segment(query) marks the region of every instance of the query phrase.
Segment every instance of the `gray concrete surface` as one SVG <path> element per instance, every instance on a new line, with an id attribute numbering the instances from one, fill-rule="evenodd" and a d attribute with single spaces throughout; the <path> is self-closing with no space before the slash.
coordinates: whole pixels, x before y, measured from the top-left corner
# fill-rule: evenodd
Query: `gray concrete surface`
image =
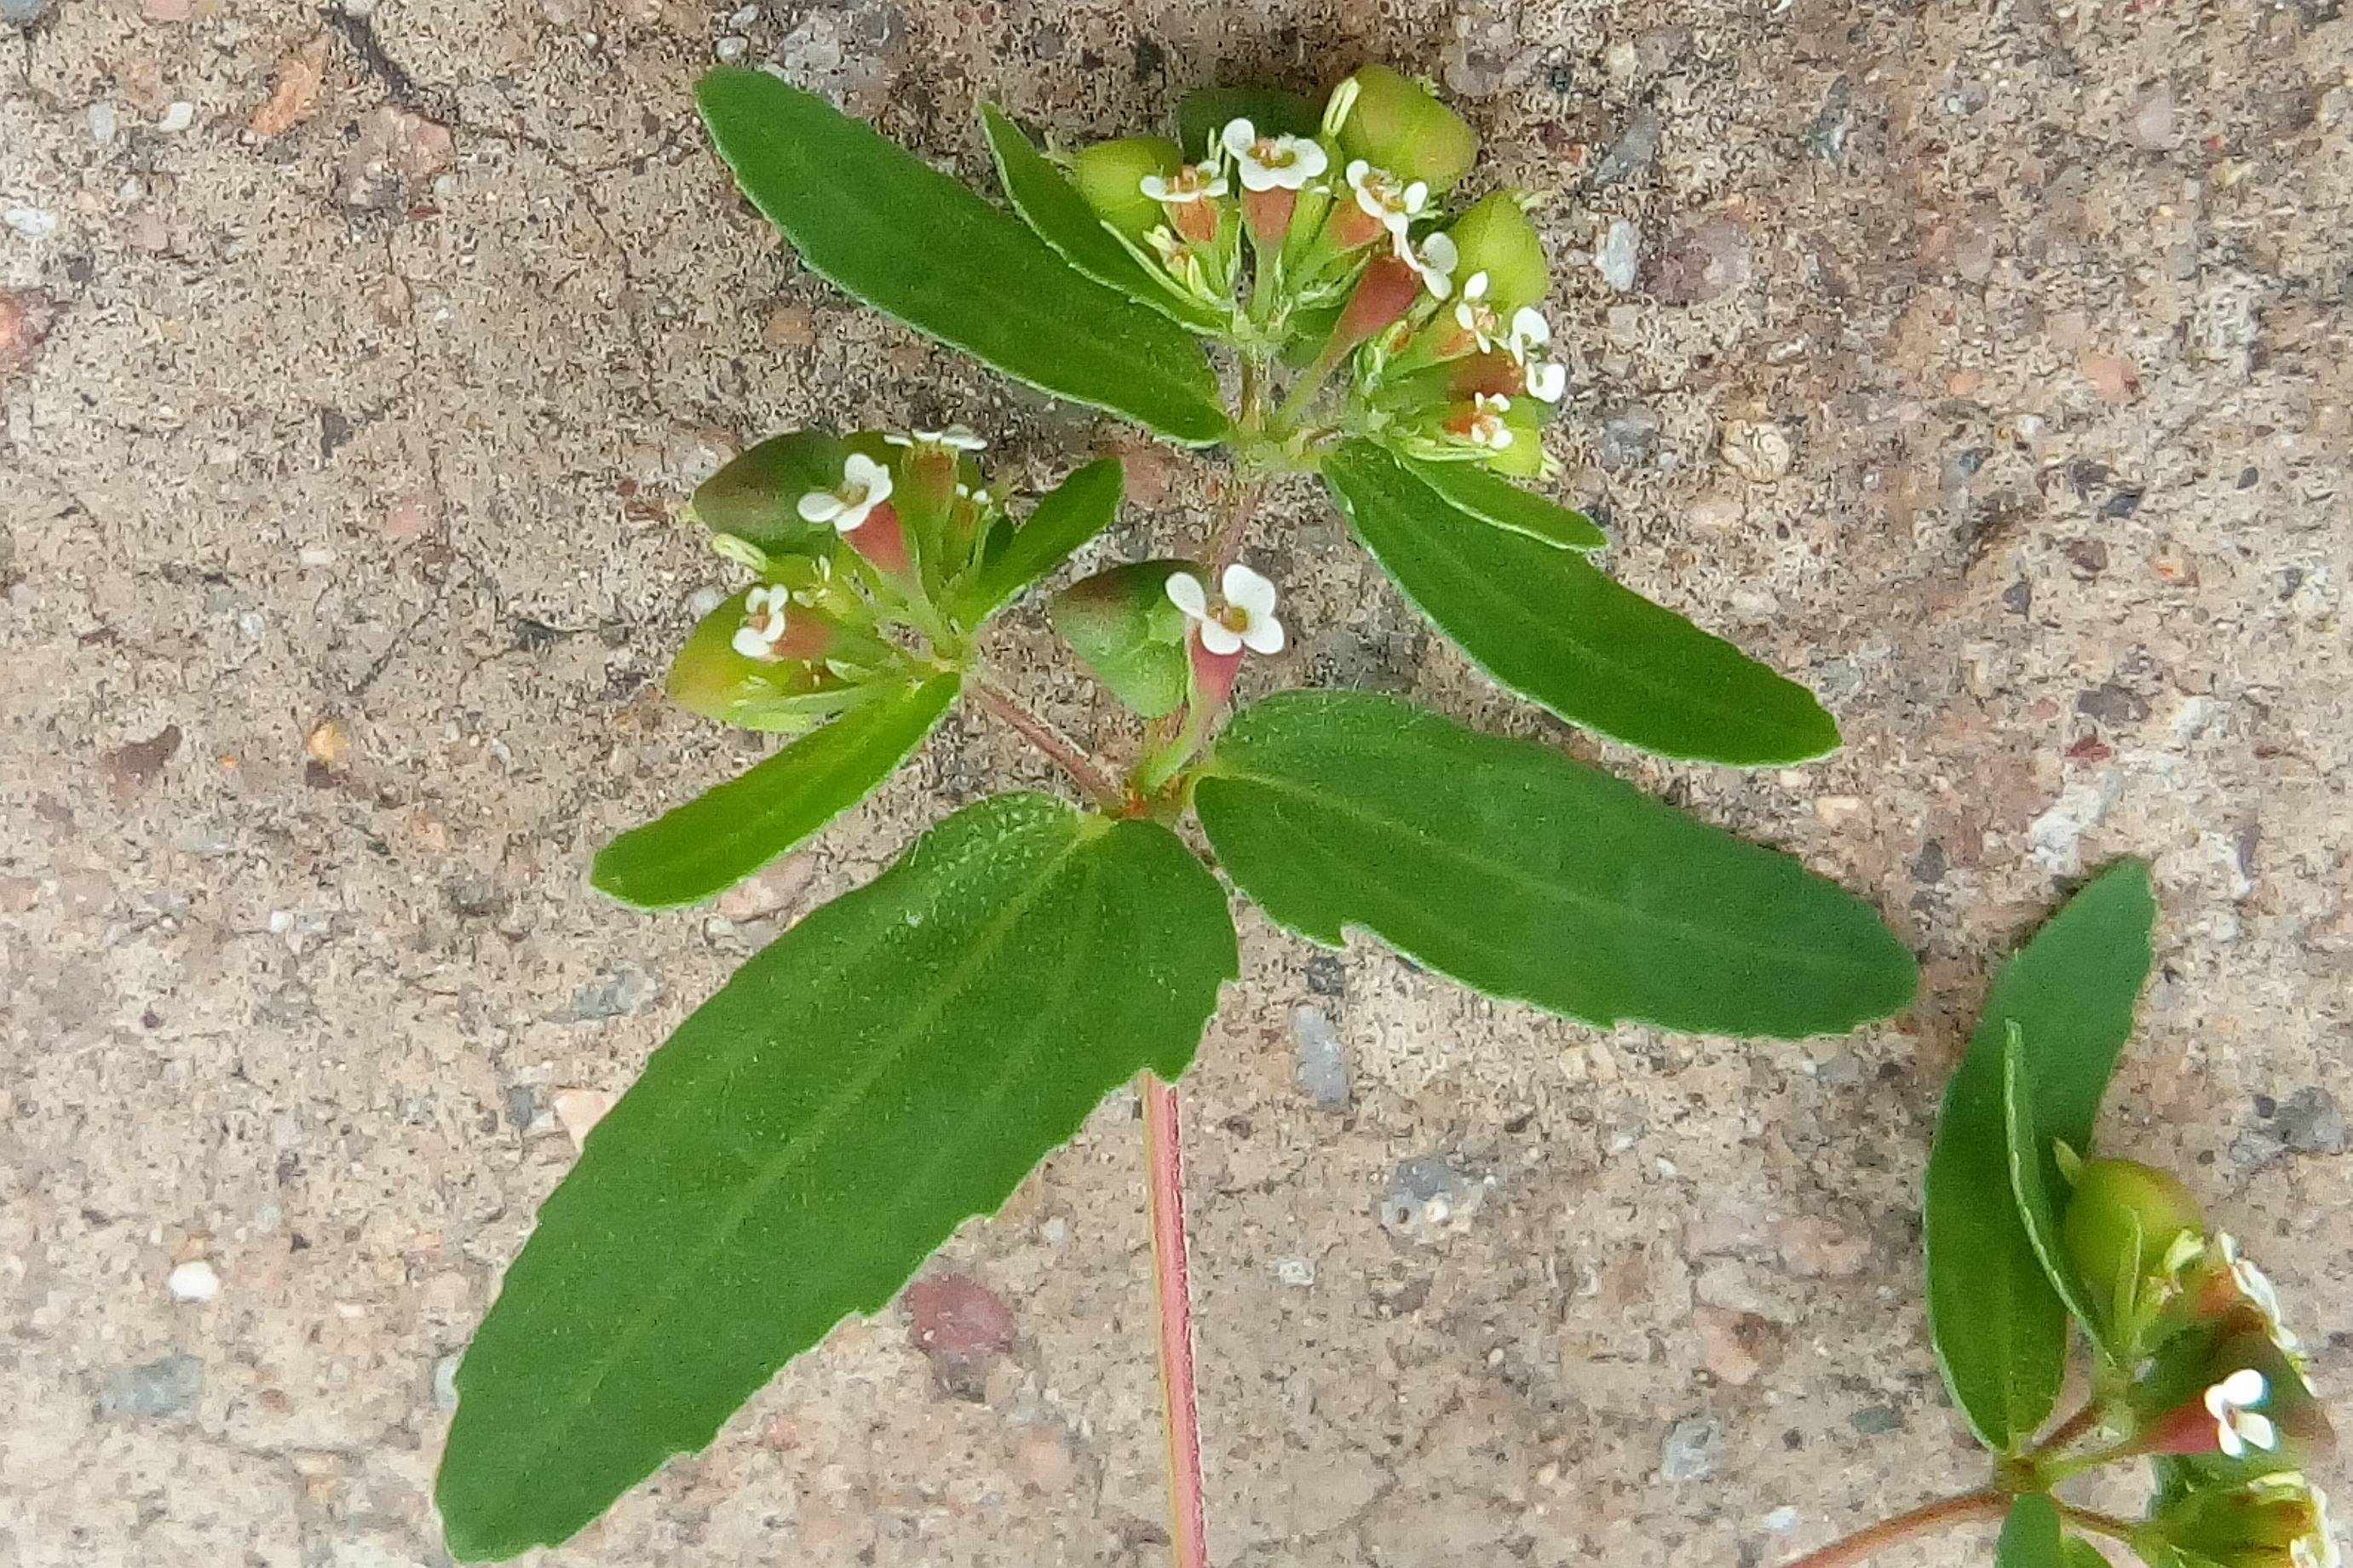
<path id="1" fill-rule="evenodd" d="M 1450 83 L 1487 137 L 1486 176 L 1563 192 L 1543 214 L 1574 371 L 1564 484 L 1607 518 L 1615 570 L 1818 685 L 1851 742 L 1820 766 L 1746 776 L 1609 755 L 1614 766 L 1864 889 L 1926 957 L 1924 1002 L 1894 1026 L 1795 1047 L 1588 1030 L 1472 1000 L 1374 950 L 1324 958 L 1244 916 L 1247 963 L 1191 1080 L 1207 1433 L 1221 1564 L 1774 1563 L 1847 1525 L 1976 1479 L 1924 1342 L 1914 1201 L 1934 1106 L 1994 959 L 2082 868 L 2126 851 L 2151 857 L 2162 891 L 2161 966 L 2112 1110 L 2114 1145 L 2174 1163 L 2268 1261 L 2337 1382 L 2353 1327 L 2348 627 L 2353 22 L 2333 0 L 1427 4 L 1087 5 L 934 0 L 712 9 L 666 0 L 108 0 L 7 1 L 0 45 L 0 1550 L 23 1565 L 439 1563 L 429 1492 L 452 1357 L 571 1153 L 557 1097 L 621 1089 L 666 1029 L 784 919 L 871 872 L 923 821 L 1039 764 L 979 721 L 954 721 L 912 771 L 807 854 L 712 910 L 633 916 L 584 887 L 594 847 L 755 754 L 659 701 L 657 677 L 717 565 L 676 518 L 683 494 L 737 445 L 793 421 L 975 423 L 1032 479 L 1124 437 L 969 370 L 806 278 L 733 197 L 689 110 L 689 84 L 714 58 L 776 59 L 970 175 L 977 96 L 1084 135 L 1155 120 L 1191 85 L 1385 58 Z M 893 1312 L 845 1331 L 565 1552 L 564 1563 L 1155 1564 L 1164 1557 L 1136 1130 L 1121 1100 L 946 1258 L 1013 1308 L 1011 1348 L 944 1380 Z M 1293 678 L 1388 684 L 1500 729 L 1553 734 L 1421 630 L 1303 486 L 1273 502 L 1251 555 L 1293 584 Z M 1058 720 L 1119 744 L 1118 720 L 1022 616 L 995 651 Z M 1188 536 L 1202 464 L 1141 460 L 1121 551 Z M 1384 1200 L 1451 1173 L 1477 1201 L 1427 1226 Z M 174 1266 L 202 1260 L 217 1294 L 175 1301 Z M 1301 1088 L 1293 1027 L 1306 1005 L 1316 1080 Z M 1901 1561 L 1982 1562 L 1968 1536 Z"/>

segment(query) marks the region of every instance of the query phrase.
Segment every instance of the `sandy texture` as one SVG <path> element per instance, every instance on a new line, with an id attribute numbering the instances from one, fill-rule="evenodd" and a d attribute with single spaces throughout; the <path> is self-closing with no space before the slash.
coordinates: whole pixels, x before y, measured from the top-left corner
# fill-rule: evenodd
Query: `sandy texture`
<path id="1" fill-rule="evenodd" d="M 1993 960 L 2084 866 L 2146 854 L 2162 888 L 2161 966 L 2112 1112 L 2114 1144 L 2174 1163 L 2270 1263 L 2337 1383 L 2353 1329 L 2353 1067 L 2348 449 L 2353 439 L 2353 21 L 2331 0 L 1463 6 L 907 1 L 719 12 L 664 0 L 64 0 L 27 34 L 0 20 L 0 1557 L 27 1565 L 439 1563 L 429 1492 L 452 1359 L 574 1147 L 565 1131 L 777 923 L 875 869 L 925 820 L 1041 765 L 978 718 L 955 719 L 913 769 L 809 852 L 713 910 L 633 916 L 585 888 L 595 847 L 756 754 L 658 698 L 693 593 L 726 579 L 676 517 L 682 495 L 739 444 L 795 420 L 979 425 L 1011 471 L 1042 479 L 1122 434 L 961 366 L 802 274 L 733 196 L 690 111 L 689 84 L 713 58 L 779 59 L 944 163 L 977 174 L 976 96 L 1084 135 L 1157 120 L 1188 86 L 1384 57 L 1445 79 L 1488 137 L 1487 177 L 1566 192 L 1544 215 L 1573 374 L 1565 484 L 1606 520 L 1614 570 L 1817 685 L 1851 742 L 1820 766 L 1758 776 L 1609 759 L 1703 815 L 1785 846 L 1874 898 L 1927 961 L 1923 1005 L 1896 1026 L 1794 1047 L 1581 1029 L 1472 999 L 1375 950 L 1324 957 L 1243 916 L 1247 963 L 1189 1082 L 1214 1539 L 1230 1564 L 1774 1563 L 1868 1513 L 1976 1480 L 1925 1344 L 1914 1200 L 1934 1108 Z M 556 1559 L 571 1563 L 1155 1564 L 1164 1541 L 1136 1131 L 1124 1098 L 947 1258 L 1012 1308 L 1011 1346 L 950 1368 L 912 1343 L 904 1310 L 846 1331 Z M 1303 486 L 1271 505 L 1251 558 L 1291 584 L 1296 653 L 1273 675 L 1406 689 L 1486 725 L 1553 734 L 1421 629 Z M 1002 665 L 1064 724 L 1121 743 L 1117 720 L 1025 611 L 994 644 Z M 1207 464 L 1153 458 L 1113 552 L 1187 538 Z M 1420 1224 L 1390 1194 L 1451 1194 L 1447 1225 Z M 180 1302 L 166 1279 L 201 1259 L 217 1290 Z M 1980 1561 L 1961 1537 L 1911 1562 Z"/>

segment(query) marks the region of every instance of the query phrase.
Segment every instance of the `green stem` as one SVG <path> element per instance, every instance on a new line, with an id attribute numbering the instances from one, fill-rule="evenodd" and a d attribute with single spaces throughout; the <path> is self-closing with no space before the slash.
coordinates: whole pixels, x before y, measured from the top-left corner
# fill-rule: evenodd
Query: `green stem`
<path id="1" fill-rule="evenodd" d="M 2054 1500 L 2058 1510 L 2064 1521 L 2080 1530 L 2105 1536 L 2129 1545 L 2142 1526 L 2136 1521 Z"/>

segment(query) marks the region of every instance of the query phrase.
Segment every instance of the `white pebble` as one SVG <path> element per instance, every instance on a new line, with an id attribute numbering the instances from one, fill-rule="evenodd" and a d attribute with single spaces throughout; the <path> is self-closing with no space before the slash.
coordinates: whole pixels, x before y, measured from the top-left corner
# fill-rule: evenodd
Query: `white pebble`
<path id="1" fill-rule="evenodd" d="M 1610 222 L 1602 243 L 1594 254 L 1594 266 L 1612 289 L 1620 292 L 1631 291 L 1636 283 L 1639 249 L 1639 233 L 1633 225 L 1621 218 Z"/>
<path id="2" fill-rule="evenodd" d="M 760 10 L 757 5 L 745 5 L 734 12 L 729 18 L 728 26 L 733 32 L 743 32 L 748 30 L 760 17 Z"/>
<path id="3" fill-rule="evenodd" d="M 715 587 L 707 585 L 694 591 L 686 601 L 689 614 L 699 619 L 715 611 L 727 596 L 723 591 Z"/>
<path id="4" fill-rule="evenodd" d="M 167 1288 L 174 1300 L 183 1302 L 206 1302 L 215 1299 L 220 1290 L 220 1280 L 215 1268 L 207 1261 L 197 1259 L 176 1266 L 167 1278 Z"/>
<path id="5" fill-rule="evenodd" d="M 1275 1259 L 1273 1266 L 1273 1272 L 1278 1281 L 1286 1286 L 1303 1289 L 1313 1286 L 1317 1275 L 1313 1260 L 1298 1257 L 1284 1257 Z"/>
<path id="6" fill-rule="evenodd" d="M 170 103 L 156 123 L 156 130 L 166 134 L 176 134 L 187 131 L 193 124 L 195 117 L 195 106 L 188 100 L 177 100 Z"/>
<path id="7" fill-rule="evenodd" d="M 1767 1530 L 1776 1532 L 1785 1532 L 1794 1528 L 1798 1521 L 1798 1511 L 1793 1506 L 1782 1505 L 1772 1510 L 1765 1518 L 1764 1523 Z"/>
<path id="8" fill-rule="evenodd" d="M 55 234 L 58 226 L 57 216 L 49 211 L 26 205 L 15 205 L 0 211 L 0 220 L 10 231 L 26 239 L 35 241 L 46 240 Z"/>
<path id="9" fill-rule="evenodd" d="M 718 38 L 715 47 L 716 57 L 721 62 L 730 64 L 740 62 L 748 54 L 749 39 L 740 36 L 727 36 Z"/>
<path id="10" fill-rule="evenodd" d="M 118 131 L 118 113 L 112 103 L 101 101 L 90 104 L 85 111 L 89 132 L 95 144 L 103 147 L 111 143 Z"/>

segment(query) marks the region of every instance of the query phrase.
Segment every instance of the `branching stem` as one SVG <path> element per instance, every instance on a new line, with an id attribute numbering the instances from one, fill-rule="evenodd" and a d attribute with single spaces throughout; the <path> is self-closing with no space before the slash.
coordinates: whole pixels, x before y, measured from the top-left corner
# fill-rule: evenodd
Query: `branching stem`
<path id="1" fill-rule="evenodd" d="M 1146 1070 L 1136 1080 L 1145 1113 L 1153 1260 L 1158 1326 L 1162 1398 L 1174 1568 L 1208 1568 L 1204 1489 L 1194 1357 L 1180 1121 L 1176 1090 Z"/>
<path id="2" fill-rule="evenodd" d="M 1785 1564 L 1783 1568 L 1848 1568 L 1882 1550 L 1923 1535 L 1967 1522 L 1998 1520 L 2007 1512 L 2014 1498 L 2005 1491 L 1989 1489 L 1935 1501 L 1852 1533 Z"/>
<path id="3" fill-rule="evenodd" d="M 969 689 L 977 702 L 1054 762 L 1105 809 L 1116 813 L 1124 811 L 1126 802 L 1124 794 L 1110 775 L 1082 746 L 1004 689 L 977 675 L 969 678 Z"/>
<path id="4" fill-rule="evenodd" d="M 1243 526 L 1253 512 L 1265 488 L 1264 478 L 1243 479 L 1238 476 L 1229 481 L 1221 504 L 1220 514 L 1203 550 L 1211 580 L 1209 586 L 1214 593 L 1226 567 L 1233 563 L 1240 552 Z"/>

